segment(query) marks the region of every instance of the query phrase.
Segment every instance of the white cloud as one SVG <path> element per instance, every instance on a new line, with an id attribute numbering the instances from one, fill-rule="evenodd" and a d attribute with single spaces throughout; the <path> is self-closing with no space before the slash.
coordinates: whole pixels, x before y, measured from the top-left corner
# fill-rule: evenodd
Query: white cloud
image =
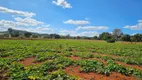
<path id="1" fill-rule="evenodd" d="M 142 20 L 138 20 L 139 23 L 142 23 Z"/>
<path id="2" fill-rule="evenodd" d="M 36 31 L 52 31 L 54 30 L 48 27 L 38 27 L 37 26 Z"/>
<path id="3" fill-rule="evenodd" d="M 138 33 L 134 33 L 132 34 L 130 35 L 132 36 L 136 34 Z"/>
<path id="4" fill-rule="evenodd" d="M 26 18 L 15 17 L 17 18 L 13 18 L 20 24 L 25 24 L 25 26 L 36 26 L 44 24 L 44 22 L 38 21 L 34 19 L 28 17 Z"/>
<path id="5" fill-rule="evenodd" d="M 56 6 L 60 6 L 64 8 L 72 8 L 72 6 L 65 0 L 56 0 L 58 1 L 53 0 L 52 3 L 58 5 Z"/>
<path id="6" fill-rule="evenodd" d="M 4 20 L 0 20 L 0 31 L 5 31 L 9 28 L 15 29 L 18 30 L 22 30 L 31 32 L 46 33 L 50 33 L 54 31 L 53 29 L 49 27 L 50 25 L 45 23 L 41 21 L 39 21 L 35 19 L 31 18 L 32 17 L 37 14 L 29 12 L 27 12 L 19 11 L 10 9 L 3 7 L 0 6 L 0 12 L 4 13 L 8 13 L 12 14 L 12 19 L 13 17 L 15 21 Z M 15 17 L 16 14 L 16 16 L 18 15 L 24 17 L 24 18 L 19 17 Z"/>
<path id="7" fill-rule="evenodd" d="M 0 20 L 0 27 L 5 27 L 12 28 L 20 26 L 34 27 L 37 26 L 46 26 L 46 24 L 44 22 L 38 21 L 34 19 L 30 18 L 22 18 L 18 17 L 13 19 L 17 20 L 14 22 L 15 21 L 4 20 Z"/>
<path id="8" fill-rule="evenodd" d="M 13 21 L 4 20 L 0 20 L 0 27 L 3 28 L 13 28 L 18 25 Z"/>
<path id="9" fill-rule="evenodd" d="M 13 15 L 17 15 L 27 17 L 32 17 L 36 15 L 35 13 L 29 12 L 25 12 L 16 10 L 10 9 L 0 6 L 0 12 L 4 13 L 8 13 Z"/>
<path id="10" fill-rule="evenodd" d="M 0 31 L 6 31 L 8 30 L 4 27 L 0 27 Z"/>
<path id="11" fill-rule="evenodd" d="M 64 22 L 64 24 L 68 24 L 79 25 L 83 25 L 91 23 L 90 22 L 86 20 L 68 20 Z"/>
<path id="12" fill-rule="evenodd" d="M 109 27 L 103 26 L 83 26 L 85 27 L 80 26 L 79 27 L 78 26 L 76 30 L 107 30 L 108 28 Z"/>
<path id="13" fill-rule="evenodd" d="M 39 33 L 48 33 L 49 34 L 54 32 L 55 31 L 51 28 L 47 27 L 39 27 L 31 28 L 33 27 L 28 28 L 22 27 L 16 27 L 12 29 L 21 30 L 32 32 Z"/>
<path id="14" fill-rule="evenodd" d="M 113 32 L 108 32 L 111 34 L 113 34 Z"/>
<path id="15" fill-rule="evenodd" d="M 97 32 L 82 32 L 77 35 L 79 36 L 88 36 L 89 37 L 98 36 L 100 34 Z"/>
<path id="16" fill-rule="evenodd" d="M 74 30 L 75 31 L 71 30 L 62 30 L 58 33 L 61 35 L 68 35 L 68 34 L 72 36 L 88 36 L 89 37 L 98 36 L 100 34 L 98 32 L 94 31 L 90 32 L 92 31 L 87 32 L 89 31 L 82 32 L 78 32 Z"/>
<path id="17" fill-rule="evenodd" d="M 142 30 L 142 20 L 138 20 L 138 24 L 130 26 L 130 25 L 125 26 L 124 28 L 127 28 L 131 30 Z"/>
<path id="18" fill-rule="evenodd" d="M 34 19 L 30 18 L 22 18 L 18 17 L 13 19 L 17 20 L 16 21 L 2 20 L 0 20 L 0 29 L 4 30 L 4 31 L 8 29 L 8 28 L 12 28 L 17 30 L 21 30 L 33 32 L 44 33 L 49 33 L 53 32 L 53 29 L 48 27 L 51 25 L 47 24 L 43 23 L 45 22 L 38 21 Z"/>
<path id="19" fill-rule="evenodd" d="M 68 30 L 63 30 L 59 31 L 59 34 L 62 35 L 68 35 L 68 34 L 72 36 L 76 36 L 77 34 L 77 32 L 76 31 Z"/>

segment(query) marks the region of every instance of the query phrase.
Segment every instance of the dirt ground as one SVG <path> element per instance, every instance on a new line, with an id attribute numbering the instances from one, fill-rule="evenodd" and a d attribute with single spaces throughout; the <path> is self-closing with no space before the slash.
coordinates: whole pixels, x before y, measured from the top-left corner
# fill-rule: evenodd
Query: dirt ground
<path id="1" fill-rule="evenodd" d="M 91 72 L 92 73 L 86 73 L 80 72 L 80 67 L 78 66 L 79 67 L 72 66 L 65 68 L 64 71 L 69 74 L 73 76 L 77 76 L 86 80 L 139 80 L 135 78 L 136 77 L 122 75 L 122 74 L 114 72 L 111 73 L 110 76 L 107 76 L 95 73 Z"/>

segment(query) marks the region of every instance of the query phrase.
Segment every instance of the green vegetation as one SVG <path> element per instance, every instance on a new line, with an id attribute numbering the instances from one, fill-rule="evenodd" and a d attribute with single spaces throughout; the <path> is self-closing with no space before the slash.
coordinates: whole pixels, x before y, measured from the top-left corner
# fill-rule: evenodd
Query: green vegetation
<path id="1" fill-rule="evenodd" d="M 77 80 L 77 77 L 72 76 L 64 71 L 67 67 L 72 66 L 79 66 L 81 67 L 80 71 L 86 73 L 92 72 L 100 74 L 109 76 L 113 72 L 121 73 L 122 74 L 128 76 L 135 76 L 139 78 L 142 78 L 142 71 L 138 69 L 134 68 L 126 67 L 119 64 L 116 64 L 115 61 L 120 61 L 124 63 L 133 65 L 142 66 L 142 43 L 138 44 L 124 43 L 117 42 L 113 44 L 105 42 L 94 41 L 90 40 L 91 41 L 79 40 L 1 40 L 0 43 L 0 73 L 2 73 L 2 76 L 7 78 L 11 80 L 42 80 L 46 79 L 51 80 L 60 80 L 58 79 L 64 80 L 68 79 L 69 80 Z M 24 65 L 26 64 L 19 63 L 22 61 L 27 58 L 33 58 L 33 64 L 31 64 L 27 66 Z M 75 60 L 71 59 L 71 56 L 79 57 L 81 59 L 79 60 Z M 106 64 L 98 60 L 92 60 L 95 58 L 100 59 L 106 61 Z M 101 54 L 108 55 L 114 55 L 113 56 L 109 56 L 101 56 Z M 114 56 L 119 56 L 117 58 L 113 57 Z"/>
<path id="2" fill-rule="evenodd" d="M 102 65 L 104 64 L 100 62 L 95 60 L 80 60 L 76 62 L 77 64 L 77 65 L 81 66 L 81 71 L 86 72 L 96 72 L 100 74 L 104 74 L 108 76 L 108 74 L 109 76 L 112 71 L 119 72 L 120 73 L 128 76 L 129 75 L 133 75 L 138 77 L 142 77 L 142 71 L 139 71 L 135 69 L 131 68 L 127 68 L 120 65 L 116 64 L 115 63 L 113 60 L 109 60 L 107 61 L 107 65 Z"/>

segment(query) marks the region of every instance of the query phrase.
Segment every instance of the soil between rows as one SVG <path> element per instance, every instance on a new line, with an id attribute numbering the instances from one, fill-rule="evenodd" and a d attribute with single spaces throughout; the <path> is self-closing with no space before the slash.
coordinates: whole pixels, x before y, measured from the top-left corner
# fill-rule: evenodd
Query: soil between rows
<path id="1" fill-rule="evenodd" d="M 110 76 L 107 76 L 95 73 L 91 72 L 90 73 L 86 73 L 80 72 L 80 67 L 79 66 L 75 67 L 76 66 L 72 66 L 65 68 L 64 71 L 69 74 L 73 76 L 77 76 L 86 80 L 137 80 L 135 77 L 122 75 L 122 74 L 114 72 L 111 73 Z"/>
<path id="2" fill-rule="evenodd" d="M 77 76 L 86 80 L 137 80 L 135 77 L 122 75 L 122 74 L 114 72 L 111 73 L 110 76 L 107 76 L 91 72 L 92 73 L 86 73 L 80 72 L 80 67 L 78 66 L 79 67 L 71 66 L 64 69 L 64 71 L 68 74 L 69 74 L 73 76 Z M 35 63 L 33 62 L 35 58 L 33 57 L 29 58 L 26 58 L 22 61 L 19 62 L 25 66 L 25 67 L 28 66 L 37 64 L 41 64 L 43 62 L 39 63 Z M 120 62 L 116 62 L 117 64 L 121 64 L 122 66 L 131 67 L 138 69 L 140 68 L 133 67 L 135 66 L 125 64 Z M 71 58 L 73 61 L 80 60 L 82 59 L 79 57 L 78 57 L 71 55 L 73 56 L 67 58 Z M 105 61 L 101 59 L 92 58 L 90 59 L 86 59 L 89 60 L 97 60 L 103 62 L 106 66 L 106 62 Z"/>

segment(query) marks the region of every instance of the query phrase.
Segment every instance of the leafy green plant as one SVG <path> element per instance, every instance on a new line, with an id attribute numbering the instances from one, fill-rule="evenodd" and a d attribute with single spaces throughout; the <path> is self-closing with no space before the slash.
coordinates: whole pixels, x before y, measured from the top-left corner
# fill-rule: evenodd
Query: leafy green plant
<path id="1" fill-rule="evenodd" d="M 79 53 L 75 53 L 72 55 L 79 57 L 87 59 L 88 58 L 93 58 L 95 56 L 91 53 L 85 52 L 77 52 Z"/>
<path id="2" fill-rule="evenodd" d="M 93 72 L 102 73 L 103 75 L 104 71 L 104 67 L 103 63 L 99 62 L 95 60 L 78 60 L 77 62 L 76 60 L 76 65 L 82 66 L 81 67 L 81 71 L 86 72 Z"/>
<path id="3" fill-rule="evenodd" d="M 53 72 L 45 77 L 42 77 L 43 80 L 47 79 L 50 80 L 77 80 L 77 78 L 66 74 L 63 70 L 58 70 L 54 72 Z"/>

